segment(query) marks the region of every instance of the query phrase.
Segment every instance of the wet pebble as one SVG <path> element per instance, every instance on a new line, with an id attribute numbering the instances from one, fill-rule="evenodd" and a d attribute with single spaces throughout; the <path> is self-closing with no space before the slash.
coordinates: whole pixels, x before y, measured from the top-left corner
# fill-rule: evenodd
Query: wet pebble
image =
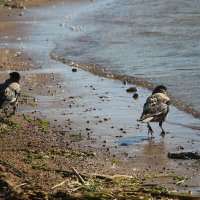
<path id="1" fill-rule="evenodd" d="M 128 144 L 126 143 L 122 143 L 121 146 L 128 146 Z"/>
<path id="2" fill-rule="evenodd" d="M 125 85 L 127 85 L 128 82 L 124 80 L 123 83 Z"/>
<path id="3" fill-rule="evenodd" d="M 133 96 L 133 99 L 138 99 L 139 96 L 136 92 Z"/>
<path id="4" fill-rule="evenodd" d="M 77 72 L 77 70 L 78 69 L 74 68 L 73 67 L 72 72 Z"/>
<path id="5" fill-rule="evenodd" d="M 131 87 L 126 90 L 128 92 L 136 92 L 137 90 L 137 88 L 135 87 Z"/>

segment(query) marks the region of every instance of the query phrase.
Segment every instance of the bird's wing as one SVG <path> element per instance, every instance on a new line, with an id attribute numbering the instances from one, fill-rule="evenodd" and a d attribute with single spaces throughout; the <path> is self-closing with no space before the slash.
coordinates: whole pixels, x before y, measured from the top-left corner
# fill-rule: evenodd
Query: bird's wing
<path id="1" fill-rule="evenodd" d="M 154 117 L 166 112 L 167 112 L 168 108 L 167 100 L 169 100 L 169 98 L 167 96 L 163 98 L 163 96 L 162 96 L 157 93 L 158 94 L 153 95 L 149 97 L 144 105 L 143 110 L 143 112 L 140 118 L 140 121 L 147 122 L 152 120 L 153 118 Z"/>
<path id="2" fill-rule="evenodd" d="M 14 92 L 11 88 L 10 90 L 10 87 L 7 87 L 4 92 L 4 100 L 8 101 L 12 101 L 16 96 L 15 91 Z"/>
<path id="3" fill-rule="evenodd" d="M 6 84 L 2 83 L 0 85 L 0 98 L 2 98 L 5 90 L 7 86 Z"/>
<path id="4" fill-rule="evenodd" d="M 20 93 L 20 85 L 17 83 L 11 83 L 11 84 L 7 86 L 9 87 L 6 87 L 1 96 L 0 101 L 0 109 L 5 108 L 8 104 L 12 103 L 12 104 L 18 101 L 18 97 Z"/>
<path id="5" fill-rule="evenodd" d="M 11 83 L 9 86 L 9 88 L 17 93 L 20 93 L 20 85 L 18 83 L 14 82 L 15 83 Z"/>

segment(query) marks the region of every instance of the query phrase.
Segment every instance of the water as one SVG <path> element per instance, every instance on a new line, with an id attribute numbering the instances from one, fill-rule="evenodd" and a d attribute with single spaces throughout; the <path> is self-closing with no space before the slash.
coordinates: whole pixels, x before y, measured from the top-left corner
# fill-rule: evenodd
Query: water
<path id="1" fill-rule="evenodd" d="M 200 111 L 200 106 L 199 102 L 200 96 L 200 45 L 199 41 L 200 37 L 200 0 L 122 0 L 99 0 L 88 3 L 81 11 L 75 11 L 69 14 L 66 12 L 62 22 L 62 25 L 65 31 L 64 37 L 59 39 L 53 53 L 63 57 L 68 60 L 78 63 L 96 64 L 100 65 L 103 73 L 107 73 L 104 69 L 108 69 L 111 73 L 125 76 L 141 78 L 153 84 L 163 84 L 167 86 L 171 94 L 186 104 L 191 106 L 198 111 Z"/>

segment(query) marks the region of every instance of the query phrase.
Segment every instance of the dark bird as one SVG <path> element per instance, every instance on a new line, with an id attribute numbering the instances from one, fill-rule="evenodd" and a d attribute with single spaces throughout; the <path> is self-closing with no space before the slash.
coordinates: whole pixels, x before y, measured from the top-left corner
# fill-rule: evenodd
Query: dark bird
<path id="1" fill-rule="evenodd" d="M 159 122 L 159 126 L 160 126 L 162 130 L 161 134 L 165 134 L 165 132 L 163 128 L 162 129 L 162 125 L 169 112 L 170 99 L 167 95 L 166 91 L 167 89 L 165 86 L 161 85 L 159 85 L 153 90 L 152 95 L 148 97 L 143 107 L 143 112 L 139 120 L 140 122 L 147 123 L 148 130 L 148 134 L 150 133 L 152 136 L 153 132 L 153 131 L 149 123 L 150 122 Z"/>
<path id="2" fill-rule="evenodd" d="M 8 116 L 7 112 L 8 106 L 12 106 L 13 110 L 13 112 L 9 115 L 11 115 L 15 114 L 16 108 L 18 104 L 18 99 L 20 95 L 20 91 L 21 91 L 19 82 L 20 80 L 20 74 L 17 72 L 13 72 L 9 74 L 10 76 L 11 77 L 4 82 L 5 83 L 0 84 L 0 109 L 4 110 L 4 111 L 7 117 Z"/>

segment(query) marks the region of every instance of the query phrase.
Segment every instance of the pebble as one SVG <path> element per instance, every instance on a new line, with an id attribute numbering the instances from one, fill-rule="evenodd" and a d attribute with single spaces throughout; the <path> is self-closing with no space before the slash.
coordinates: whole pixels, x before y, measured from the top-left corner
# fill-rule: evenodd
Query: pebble
<path id="1" fill-rule="evenodd" d="M 73 72 L 77 72 L 77 69 L 73 68 L 72 71 Z"/>
<path id="2" fill-rule="evenodd" d="M 126 90 L 128 92 L 136 92 L 137 90 L 137 88 L 135 87 L 131 87 Z"/>
<path id="3" fill-rule="evenodd" d="M 136 92 L 133 96 L 133 99 L 138 99 L 139 96 Z"/>

